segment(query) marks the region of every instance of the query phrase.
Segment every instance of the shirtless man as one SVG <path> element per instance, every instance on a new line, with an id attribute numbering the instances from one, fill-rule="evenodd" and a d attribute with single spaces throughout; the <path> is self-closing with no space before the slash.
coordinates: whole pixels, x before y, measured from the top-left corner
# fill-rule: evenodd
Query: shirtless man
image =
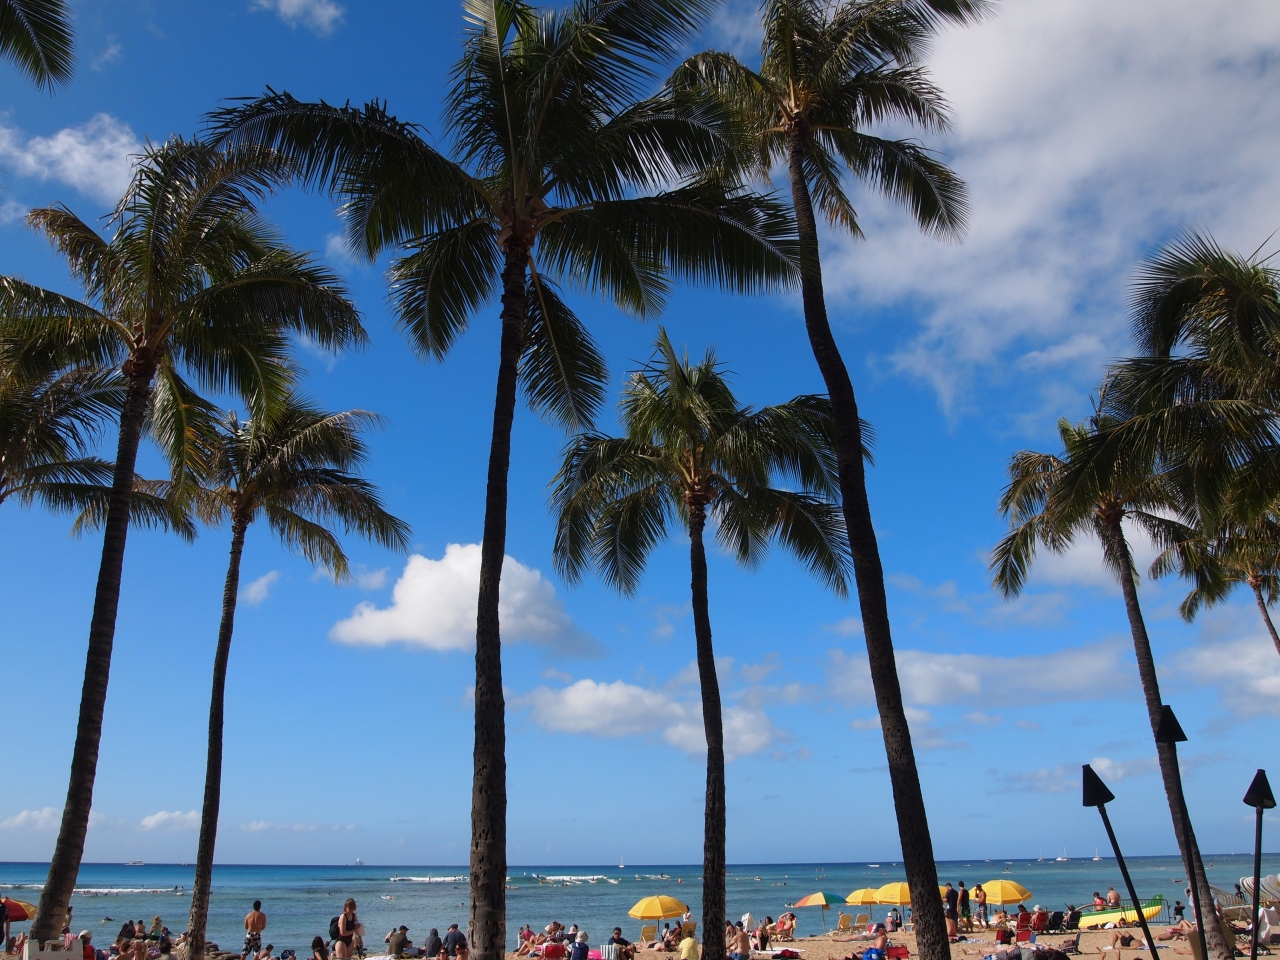
<path id="1" fill-rule="evenodd" d="M 253 909 L 245 916 L 244 925 L 246 932 L 241 956 L 241 960 L 257 955 L 262 949 L 261 936 L 267 925 L 267 918 L 261 910 L 261 901 L 256 899 L 253 903 Z"/>
<path id="2" fill-rule="evenodd" d="M 743 927 L 739 924 L 733 938 L 728 956 L 730 960 L 750 960 L 751 949 L 750 936 Z"/>

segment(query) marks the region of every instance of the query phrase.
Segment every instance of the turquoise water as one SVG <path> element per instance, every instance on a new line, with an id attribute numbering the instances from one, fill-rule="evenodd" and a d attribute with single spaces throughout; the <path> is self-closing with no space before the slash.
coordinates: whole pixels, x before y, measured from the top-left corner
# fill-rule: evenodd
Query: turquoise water
<path id="1" fill-rule="evenodd" d="M 224 949 L 240 949 L 243 917 L 254 899 L 261 899 L 269 922 L 264 941 L 305 955 L 313 935 L 324 935 L 346 896 L 354 897 L 368 932 L 366 946 L 374 954 L 391 926 L 405 923 L 418 944 L 431 926 L 442 932 L 454 921 L 466 930 L 468 890 L 465 881 L 431 882 L 392 881 L 392 877 L 458 877 L 466 870 L 455 866 L 300 866 L 218 865 L 215 869 L 208 935 Z M 689 904 L 696 918 L 700 912 L 700 867 L 685 865 L 595 866 L 512 866 L 508 894 L 508 932 L 513 949 L 518 928 L 528 922 L 538 930 L 552 920 L 578 924 L 599 944 L 616 924 L 633 940 L 640 927 L 626 912 L 641 897 L 656 894 L 675 896 Z M 126 918 L 149 920 L 158 914 L 175 933 L 185 928 L 194 868 L 179 865 L 84 864 L 73 901 L 75 930 L 90 928 L 100 940 L 111 941 Z M 887 863 L 731 865 L 727 888 L 728 913 L 733 919 L 746 912 L 777 917 L 793 901 L 820 889 L 846 895 L 855 889 L 906 878 L 900 864 Z M 1113 886 L 1125 893 L 1114 859 L 1095 862 L 1087 858 L 1064 863 L 1014 860 L 940 862 L 939 882 L 964 880 L 967 886 L 999 878 L 1015 880 L 1033 891 L 1034 901 L 1051 910 L 1088 902 L 1093 891 Z M 1127 861 L 1141 899 L 1161 893 L 1170 901 L 1183 898 L 1184 873 L 1177 857 L 1148 857 Z M 0 863 L 0 888 L 15 898 L 35 902 L 47 871 L 46 863 Z M 1227 890 L 1252 870 L 1251 856 L 1208 857 L 1210 882 Z M 799 934 L 821 932 L 823 915 L 817 909 L 799 909 Z M 583 878 L 567 885 L 540 883 L 534 875 Z M 1280 872 L 1280 855 L 1264 856 L 1263 874 Z M 847 908 L 853 913 L 887 908 Z"/>

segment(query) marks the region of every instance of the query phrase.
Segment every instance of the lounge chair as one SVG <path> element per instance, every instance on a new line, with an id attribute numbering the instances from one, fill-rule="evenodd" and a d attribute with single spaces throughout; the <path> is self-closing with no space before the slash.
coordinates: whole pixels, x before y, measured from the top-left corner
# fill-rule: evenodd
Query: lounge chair
<path id="1" fill-rule="evenodd" d="M 1031 930 L 1038 933 L 1047 931 L 1049 919 L 1049 914 L 1045 912 L 1035 912 L 1032 916 Z"/>
<path id="2" fill-rule="evenodd" d="M 1015 929 L 1018 931 L 1029 930 L 1031 929 L 1033 918 L 1033 914 L 1029 913 L 1019 913 L 1017 916 Z"/>
<path id="3" fill-rule="evenodd" d="M 1078 930 L 1080 921 L 1082 915 L 1081 911 L 1077 910 L 1068 915 L 1062 929 L 1068 932 Z"/>
<path id="4" fill-rule="evenodd" d="M 620 948 L 617 944 L 604 943 L 599 948 L 601 960 L 620 960 L 621 955 Z"/>
<path id="5" fill-rule="evenodd" d="M 838 922 L 836 926 L 832 931 L 832 934 L 851 933 L 853 924 L 853 916 L 840 912 L 838 915 Z"/>
<path id="6" fill-rule="evenodd" d="M 685 921 L 682 925 L 682 938 L 696 935 L 697 921 Z"/>
<path id="7" fill-rule="evenodd" d="M 867 914 L 858 914 L 854 920 L 854 924 L 859 927 L 866 927 L 870 922 L 870 916 Z"/>
<path id="8" fill-rule="evenodd" d="M 657 934 L 657 924 L 643 925 L 640 932 L 639 941 L 643 944 L 649 944 L 654 942 Z"/>
<path id="9" fill-rule="evenodd" d="M 1070 955 L 1078 955 L 1080 952 L 1079 948 L 1081 935 L 1077 932 L 1074 936 L 1065 940 L 1056 947 L 1063 952 Z"/>
<path id="10" fill-rule="evenodd" d="M 1063 925 L 1065 914 L 1063 911 L 1054 911 L 1049 915 L 1046 932 L 1059 932 L 1063 929 Z"/>
<path id="11" fill-rule="evenodd" d="M 1020 929 L 1016 931 L 1015 938 L 1015 943 L 1027 943 L 1034 942 L 1034 933 L 1029 929 Z"/>

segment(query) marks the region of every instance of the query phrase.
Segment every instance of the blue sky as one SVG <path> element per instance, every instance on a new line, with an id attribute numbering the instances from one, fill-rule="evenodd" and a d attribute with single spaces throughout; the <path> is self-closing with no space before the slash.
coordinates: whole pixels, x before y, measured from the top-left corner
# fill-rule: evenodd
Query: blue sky
<path id="1" fill-rule="evenodd" d="M 867 242 L 827 237 L 824 261 L 833 321 L 879 444 L 869 487 L 888 579 L 894 631 L 938 857 L 1089 853 L 1106 839 L 1078 797 L 1078 764 L 1092 761 L 1119 797 L 1111 812 L 1128 850 L 1175 852 L 1119 597 L 1091 543 L 1040 561 L 1026 597 L 1008 604 L 990 590 L 985 558 L 1003 530 L 994 508 L 1011 452 L 1056 448 L 1055 419 L 1082 417 L 1106 361 L 1127 351 L 1124 289 L 1138 259 L 1183 228 L 1208 229 L 1227 245 L 1251 251 L 1280 226 L 1279 10 L 1267 3 L 1006 0 L 987 24 L 940 37 L 930 62 L 954 106 L 955 131 L 934 143 L 972 186 L 973 218 L 966 242 L 948 246 L 917 235 L 901 213 L 863 196 Z M 465 863 L 469 836 L 471 627 L 498 328 L 494 306 L 483 311 L 443 365 L 415 361 L 386 311 L 382 268 L 351 262 L 327 200 L 289 192 L 266 207 L 293 243 L 326 259 L 348 279 L 373 341 L 366 351 L 334 358 L 305 354 L 308 394 L 331 409 L 366 408 L 387 416 L 368 468 L 395 512 L 414 526 L 412 559 L 350 542 L 358 583 L 340 588 L 256 530 L 248 538 L 231 668 L 219 859 L 225 862 Z M 696 862 L 700 855 L 702 776 L 686 553 L 677 540 L 656 553 L 637 598 L 621 599 L 591 579 L 571 588 L 554 575 L 546 494 L 564 437 L 523 409 L 515 428 L 504 616 L 512 863 Z M 20 219 L 26 208 L 60 200 L 88 218 L 110 209 L 141 141 L 192 133 L 219 100 L 274 88 L 335 101 L 386 98 L 392 111 L 439 134 L 441 93 L 462 32 L 457 4 L 319 0 L 76 0 L 80 61 L 74 81 L 52 98 L 33 90 L 10 68 L 0 69 L 0 272 L 73 291 L 67 271 Z M 729 859 L 737 861 L 893 859 L 899 851 L 855 604 L 834 599 L 780 553 L 748 572 L 718 553 L 711 558 L 712 619 L 729 714 Z M 193 860 L 202 787 L 207 691 L 229 535 L 215 528 L 190 546 L 151 532 L 131 534 L 87 859 Z M 10 748 L 0 814 L 0 858 L 46 859 L 52 850 L 71 750 L 99 540 L 68 538 L 68 520 L 6 505 L 0 513 L 0 656 Z M 1246 849 L 1253 815 L 1239 801 L 1256 767 L 1272 763 L 1280 725 L 1280 660 L 1244 597 L 1187 626 L 1178 620 L 1179 583 L 1141 585 L 1165 693 L 1192 738 L 1183 748 L 1189 801 L 1205 851 Z M 695 355 L 714 344 L 745 402 L 762 404 L 821 389 L 794 296 L 743 298 L 680 289 L 661 322 Z M 590 300 L 579 304 L 619 378 L 648 356 L 656 330 Z M 724 7 L 702 43 L 751 52 L 756 42 L 751 4 Z"/>

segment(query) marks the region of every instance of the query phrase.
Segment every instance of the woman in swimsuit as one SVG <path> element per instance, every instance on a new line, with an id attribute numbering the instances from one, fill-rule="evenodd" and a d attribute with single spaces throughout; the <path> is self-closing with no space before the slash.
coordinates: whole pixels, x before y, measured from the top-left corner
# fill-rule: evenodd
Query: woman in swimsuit
<path id="1" fill-rule="evenodd" d="M 353 943 L 359 923 L 356 911 L 356 902 L 349 897 L 344 904 L 343 911 L 338 920 L 339 937 L 333 942 L 334 956 L 338 960 L 350 960 L 352 955 Z"/>

